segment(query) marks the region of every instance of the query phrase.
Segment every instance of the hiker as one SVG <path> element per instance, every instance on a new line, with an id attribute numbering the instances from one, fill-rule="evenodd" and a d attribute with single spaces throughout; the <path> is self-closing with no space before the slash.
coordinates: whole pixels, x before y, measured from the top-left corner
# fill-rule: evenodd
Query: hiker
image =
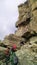
<path id="1" fill-rule="evenodd" d="M 17 47 L 14 43 L 14 46 L 13 44 L 10 52 L 11 53 L 10 58 L 11 65 L 17 65 L 18 63 L 18 59 L 15 53 L 15 52 L 17 48 Z"/>

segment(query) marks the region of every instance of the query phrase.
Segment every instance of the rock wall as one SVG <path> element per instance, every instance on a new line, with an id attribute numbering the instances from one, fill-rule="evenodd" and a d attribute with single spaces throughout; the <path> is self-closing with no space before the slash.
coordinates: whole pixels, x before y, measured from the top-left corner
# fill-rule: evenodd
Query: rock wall
<path id="1" fill-rule="evenodd" d="M 11 48 L 13 44 L 16 44 L 18 46 L 16 47 L 20 49 L 16 49 L 18 50 L 15 52 L 17 56 L 19 61 L 18 65 L 37 65 L 37 0 L 27 0 L 26 2 L 18 6 L 19 15 L 18 20 L 16 23 L 17 30 L 15 34 L 11 34 L 5 37 L 3 41 L 4 42 L 0 42 L 0 52 L 2 51 L 2 53 L 0 53 L 0 57 L 1 58 L 2 57 L 3 59 L 2 55 L 4 54 L 3 51 L 7 49 L 7 48 L 4 47 L 4 45 L 10 47 Z M 2 63 L 2 60 L 0 59 L 0 65 L 4 65 Z M 24 45 L 20 46 L 21 41 L 22 43 L 23 41 Z M 9 65 L 10 65 L 10 64 L 9 63 Z"/>

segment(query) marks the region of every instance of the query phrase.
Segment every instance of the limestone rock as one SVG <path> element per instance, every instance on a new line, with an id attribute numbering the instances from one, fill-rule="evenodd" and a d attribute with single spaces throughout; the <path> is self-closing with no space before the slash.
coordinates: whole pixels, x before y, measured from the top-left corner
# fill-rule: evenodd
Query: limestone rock
<path id="1" fill-rule="evenodd" d="M 27 0 L 25 3 L 18 6 L 19 14 L 18 21 L 16 23 L 16 27 L 17 27 L 22 23 L 24 22 L 24 24 L 28 22 L 25 21 L 30 18 L 30 13 L 29 8 Z"/>
<path id="2" fill-rule="evenodd" d="M 25 33 L 29 31 L 28 25 L 25 26 L 24 24 L 22 27 L 21 25 L 15 33 L 16 36 L 21 36 L 19 37 L 24 36 Z M 20 33 L 19 34 L 19 32 L 20 32 Z"/>
<path id="3" fill-rule="evenodd" d="M 21 49 L 16 52 L 16 54 L 19 59 L 19 65 L 37 65 L 37 53 L 32 51 L 28 46 L 23 46 Z M 34 49 L 35 49 L 35 48 L 34 47 Z"/>
<path id="4" fill-rule="evenodd" d="M 20 42 L 25 40 L 23 39 L 25 38 L 22 38 L 18 36 L 17 36 L 14 34 L 9 34 L 9 35 L 5 37 L 3 41 L 4 45 L 6 45 L 10 47 L 14 44 L 17 44 L 15 45 L 20 46 Z"/>
<path id="5" fill-rule="evenodd" d="M 15 52 L 19 60 L 19 61 L 18 65 L 37 65 L 37 0 L 27 0 L 26 2 L 18 6 L 19 15 L 18 20 L 16 23 L 17 31 L 16 30 L 15 34 L 10 34 L 4 38 L 3 42 L 1 44 L 1 40 L 0 43 L 0 58 L 1 58 L 3 59 L 4 57 L 4 50 L 8 49 L 3 46 L 4 45 L 5 45 L 9 47 L 9 48 L 14 44 L 16 44 L 19 49 Z M 26 44 L 22 46 L 21 44 L 20 46 L 20 43 L 21 41 L 25 43 Z M 2 65 L 4 64 L 1 64 L 2 62 L 2 60 L 0 59 L 0 64 L 1 65 Z"/>
<path id="6" fill-rule="evenodd" d="M 4 51 L 8 49 L 0 46 L 0 51 Z"/>

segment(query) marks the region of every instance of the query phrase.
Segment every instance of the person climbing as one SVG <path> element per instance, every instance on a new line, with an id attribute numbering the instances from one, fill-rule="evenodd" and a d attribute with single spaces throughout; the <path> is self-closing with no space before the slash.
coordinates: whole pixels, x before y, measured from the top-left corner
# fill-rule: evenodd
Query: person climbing
<path id="1" fill-rule="evenodd" d="M 10 58 L 11 65 L 17 65 L 18 63 L 18 59 L 15 53 L 17 48 L 16 44 L 13 44 L 10 52 L 11 53 Z"/>

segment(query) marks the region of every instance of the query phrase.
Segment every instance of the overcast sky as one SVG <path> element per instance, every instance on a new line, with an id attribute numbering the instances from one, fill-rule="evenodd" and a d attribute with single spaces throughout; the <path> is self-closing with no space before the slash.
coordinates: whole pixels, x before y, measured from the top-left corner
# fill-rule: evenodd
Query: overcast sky
<path id="1" fill-rule="evenodd" d="M 15 26 L 15 24 L 18 19 L 18 14 L 19 16 L 18 11 L 18 7 L 17 6 L 21 3 L 23 3 L 27 0 L 0 0 L 0 39 L 3 39 L 5 35 L 7 35 L 11 33 L 14 33 L 16 29 Z"/>

